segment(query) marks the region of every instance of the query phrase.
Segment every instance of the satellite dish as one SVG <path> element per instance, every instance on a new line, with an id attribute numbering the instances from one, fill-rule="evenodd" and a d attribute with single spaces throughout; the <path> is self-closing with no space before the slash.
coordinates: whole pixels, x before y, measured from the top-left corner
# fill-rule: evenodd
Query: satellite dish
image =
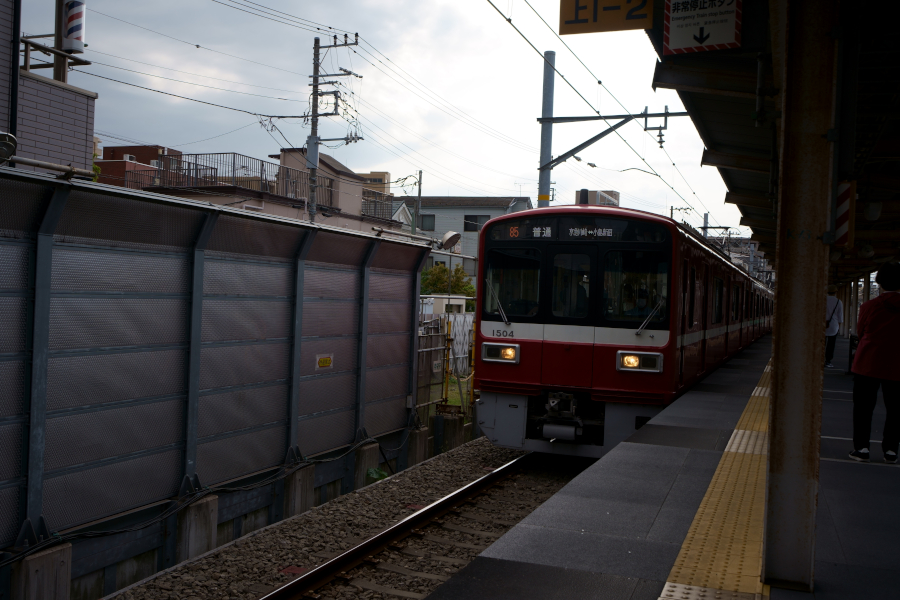
<path id="1" fill-rule="evenodd" d="M 441 243 L 441 249 L 447 249 L 457 244 L 461 238 L 461 234 L 457 232 L 452 231 L 448 231 L 443 237 Z"/>
<path id="2" fill-rule="evenodd" d="M 6 133 L 0 133 L 0 162 L 5 162 L 15 155 L 17 147 L 17 140 L 12 134 Z"/>

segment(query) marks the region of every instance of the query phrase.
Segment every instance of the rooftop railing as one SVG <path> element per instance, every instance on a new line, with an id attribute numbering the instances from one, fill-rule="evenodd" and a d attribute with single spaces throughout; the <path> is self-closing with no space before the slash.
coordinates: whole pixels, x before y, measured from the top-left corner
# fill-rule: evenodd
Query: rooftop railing
<path id="1" fill-rule="evenodd" d="M 305 200 L 309 199 L 309 176 L 308 172 L 234 153 L 161 155 L 158 168 L 128 171 L 126 181 L 126 187 L 138 189 L 149 187 L 174 187 L 178 188 L 220 186 L 230 186 L 269 193 L 294 199 Z M 317 205 L 334 206 L 334 179 L 318 175 Z"/>
<path id="2" fill-rule="evenodd" d="M 393 196 L 374 190 L 364 188 L 362 200 L 362 214 L 365 215 L 385 219 L 391 219 L 393 214 L 392 205 Z"/>

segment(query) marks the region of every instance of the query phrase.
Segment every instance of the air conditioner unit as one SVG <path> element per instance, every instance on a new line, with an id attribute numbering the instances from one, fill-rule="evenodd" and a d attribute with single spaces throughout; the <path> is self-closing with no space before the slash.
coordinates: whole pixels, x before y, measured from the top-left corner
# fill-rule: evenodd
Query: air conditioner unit
<path id="1" fill-rule="evenodd" d="M 123 160 L 127 161 L 136 162 L 136 157 L 130 154 L 126 154 L 123 156 Z"/>
<path id="2" fill-rule="evenodd" d="M 160 161 L 158 160 L 151 160 L 150 163 L 151 166 L 157 168 L 161 167 L 160 166 Z"/>

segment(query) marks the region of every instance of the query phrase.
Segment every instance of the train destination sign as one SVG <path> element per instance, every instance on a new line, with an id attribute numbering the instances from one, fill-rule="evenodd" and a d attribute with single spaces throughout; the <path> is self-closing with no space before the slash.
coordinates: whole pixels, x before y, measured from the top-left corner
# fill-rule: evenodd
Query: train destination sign
<path id="1" fill-rule="evenodd" d="M 664 22 L 664 55 L 692 53 L 741 47 L 742 0 L 665 0 Z"/>
<path id="2" fill-rule="evenodd" d="M 653 25 L 653 2 L 665 0 L 560 0 L 560 18 L 559 31 L 560 35 L 643 29 L 651 29 Z"/>

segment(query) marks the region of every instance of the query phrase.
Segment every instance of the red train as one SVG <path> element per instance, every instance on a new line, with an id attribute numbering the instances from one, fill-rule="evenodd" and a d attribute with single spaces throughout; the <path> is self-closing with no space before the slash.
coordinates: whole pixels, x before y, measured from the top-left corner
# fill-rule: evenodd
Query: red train
<path id="1" fill-rule="evenodd" d="M 480 428 L 498 446 L 564 454 L 600 456 L 633 433 L 698 380 L 771 328 L 774 293 L 703 239 L 670 219 L 645 212 L 614 207 L 579 205 L 517 212 L 485 223 L 480 235 L 476 327 L 476 388 L 482 392 L 475 409 Z"/>

